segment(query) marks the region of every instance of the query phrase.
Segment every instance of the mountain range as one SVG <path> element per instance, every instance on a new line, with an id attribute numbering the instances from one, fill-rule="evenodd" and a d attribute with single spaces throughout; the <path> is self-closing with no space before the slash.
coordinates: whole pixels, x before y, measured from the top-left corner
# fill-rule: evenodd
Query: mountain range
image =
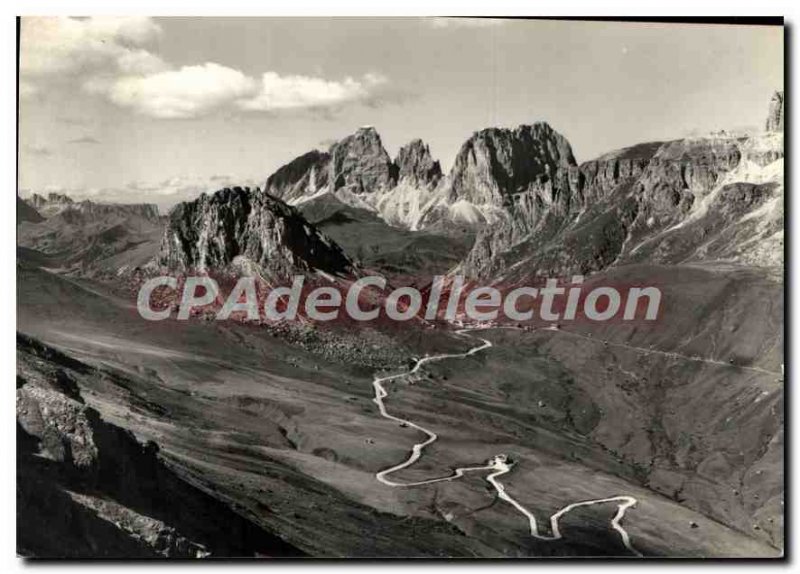
<path id="1" fill-rule="evenodd" d="M 234 188 L 179 205 L 170 214 L 155 261 L 159 265 L 182 268 L 227 265 L 240 256 L 262 266 L 290 264 L 267 274 L 312 267 L 336 274 L 353 266 L 354 258 L 389 274 L 417 275 L 424 265 L 401 259 L 423 238 L 428 247 L 438 242 L 450 256 L 439 253 L 451 267 L 436 272 L 457 270 L 469 276 L 497 279 L 513 275 L 589 273 L 630 262 L 680 262 L 721 261 L 768 267 L 780 266 L 783 241 L 783 94 L 778 91 L 770 103 L 765 133 L 752 134 L 717 133 L 680 140 L 639 144 L 578 164 L 567 139 L 544 121 L 511 129 L 491 127 L 475 133 L 463 143 L 448 174 L 444 174 L 424 141 L 416 139 L 401 147 L 396 158 L 390 159 L 375 128 L 366 126 L 330 146 L 327 152 L 313 150 L 287 163 L 266 179 L 264 191 Z M 162 223 L 154 206 L 103 205 L 51 193 L 47 198 L 34 194 L 19 211 L 24 225 L 20 245 L 52 255 L 68 252 L 74 260 L 73 238 L 96 249 L 111 236 L 123 235 L 131 243 L 145 240 L 122 228 L 135 219 L 140 236 L 143 221 Z M 125 222 L 87 230 L 82 223 L 88 218 L 96 222 L 121 217 Z M 347 231 L 352 225 L 368 230 L 361 239 Z M 44 226 L 31 223 L 38 216 L 48 219 Z M 434 246 L 427 259 L 437 259 Z"/>

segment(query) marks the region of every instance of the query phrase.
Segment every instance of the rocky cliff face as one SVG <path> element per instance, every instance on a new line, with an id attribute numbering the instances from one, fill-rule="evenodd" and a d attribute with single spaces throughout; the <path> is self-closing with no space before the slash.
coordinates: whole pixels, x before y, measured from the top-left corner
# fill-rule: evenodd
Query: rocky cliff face
<path id="1" fill-rule="evenodd" d="M 576 167 L 563 167 L 525 192 L 514 195 L 504 220 L 480 232 L 462 267 L 467 275 L 488 278 L 497 278 L 536 273 L 558 276 L 598 271 L 617 263 L 640 261 L 673 263 L 689 260 L 729 259 L 767 266 L 781 264 L 782 228 L 782 138 L 754 136 L 749 138 L 718 136 L 644 144 L 609 154 Z M 737 183 L 753 187 L 730 187 Z"/>
<path id="2" fill-rule="evenodd" d="M 502 217 L 504 205 L 512 201 L 512 196 L 542 185 L 562 167 L 574 166 L 575 162 L 569 142 L 544 122 L 510 129 L 490 128 L 474 134 L 462 147 L 448 176 L 444 178 L 438 161 L 434 160 L 429 148 L 422 140 L 416 139 L 402 147 L 394 161 L 390 160 L 374 127 L 363 128 L 333 145 L 328 152 L 309 152 L 277 170 L 267 181 L 266 191 L 295 205 L 331 192 L 344 204 L 375 211 L 390 224 L 411 228 L 447 228 L 452 225 L 478 227 Z"/>
<path id="3" fill-rule="evenodd" d="M 558 167 L 551 176 L 539 178 L 523 192 L 513 194 L 505 206 L 506 217 L 497 224 L 481 230 L 470 253 L 462 264 L 462 270 L 469 276 L 491 277 L 500 274 L 541 247 L 543 251 L 540 264 L 555 276 L 578 257 L 584 259 L 582 266 L 583 271 L 610 264 L 624 241 L 627 231 L 637 214 L 636 206 L 626 199 L 634 182 L 642 175 L 659 144 L 627 148 L 577 166 L 573 165 Z M 577 225 L 600 216 L 603 223 L 591 232 L 591 243 L 586 236 L 583 241 L 549 246 L 550 241 L 567 233 L 571 225 Z"/>
<path id="4" fill-rule="evenodd" d="M 328 152 L 311 151 L 295 159 L 280 168 L 266 180 L 265 190 L 270 194 L 290 203 L 300 203 L 322 192 L 340 192 L 358 196 L 376 193 L 392 188 L 397 183 L 397 168 L 388 155 L 376 130 L 371 127 L 364 127 L 331 146 Z"/>
<path id="5" fill-rule="evenodd" d="M 463 267 L 468 274 L 490 274 L 541 251 L 540 264 L 554 272 L 593 271 L 629 258 L 638 245 L 687 220 L 704 215 L 723 185 L 739 181 L 758 184 L 776 180 L 775 164 L 782 159 L 783 93 L 778 91 L 771 102 L 766 134 L 745 136 L 727 135 L 722 132 L 705 137 L 639 144 L 577 165 L 568 141 L 544 121 L 511 129 L 491 128 L 474 133 L 462 146 L 446 178 L 424 142 L 416 140 L 403 147 L 391 163 L 373 128 L 362 129 L 333 146 L 328 154 L 317 152 L 302 156 L 279 170 L 268 181 L 268 188 L 295 204 L 332 191 L 339 202 L 375 212 L 392 225 L 435 232 L 478 232 L 477 240 Z M 782 194 L 782 184 L 768 188 Z"/>
<path id="6" fill-rule="evenodd" d="M 334 191 L 341 189 L 357 195 L 373 193 L 388 189 L 394 186 L 397 179 L 395 167 L 383 146 L 379 135 L 373 127 L 365 127 L 335 144 L 330 149 L 330 179 Z"/>
<path id="7" fill-rule="evenodd" d="M 546 123 L 540 122 L 532 125 L 522 125 L 515 129 L 490 128 L 476 133 L 463 144 L 449 173 L 425 208 L 418 224 L 419 228 L 444 229 L 462 226 L 479 228 L 506 219 L 508 208 L 518 203 L 525 204 L 525 194 L 547 203 L 563 201 L 558 195 L 560 188 L 552 185 L 558 177 L 568 177 L 568 168 L 576 166 L 569 142 Z"/>
<path id="8" fill-rule="evenodd" d="M 776 91 L 772 98 L 769 108 L 769 111 L 766 122 L 766 131 L 771 132 L 784 132 L 784 95 L 783 91 Z"/>
<path id="9" fill-rule="evenodd" d="M 390 159 L 376 130 L 371 127 L 364 127 L 331 146 L 327 152 L 313 151 L 298 157 L 279 169 L 267 179 L 265 191 L 293 205 L 300 205 L 329 193 L 345 205 L 374 212 L 392 225 L 413 228 L 423 206 L 430 198 L 442 176 L 440 164 L 433 158 L 427 145 L 418 139 L 403 146 L 394 161 Z"/>
<path id="10" fill-rule="evenodd" d="M 569 143 L 546 123 L 540 122 L 535 124 L 520 126 L 514 130 L 494 128 L 486 129 L 476 133 L 463 144 L 456 158 L 450 174 L 446 192 L 448 200 L 452 202 L 463 200 L 479 205 L 485 204 L 500 205 L 513 194 L 525 192 L 545 179 L 552 179 L 559 167 L 568 167 L 576 164 Z"/>
<path id="11" fill-rule="evenodd" d="M 171 212 L 156 260 L 157 265 L 180 271 L 226 268 L 235 263 L 257 266 L 258 271 L 272 277 L 287 277 L 297 272 L 319 270 L 335 274 L 345 274 L 353 271 L 353 264 L 337 245 L 308 222 L 291 206 L 264 192 L 237 187 L 223 189 L 211 195 L 204 194 L 193 202 L 179 204 Z"/>

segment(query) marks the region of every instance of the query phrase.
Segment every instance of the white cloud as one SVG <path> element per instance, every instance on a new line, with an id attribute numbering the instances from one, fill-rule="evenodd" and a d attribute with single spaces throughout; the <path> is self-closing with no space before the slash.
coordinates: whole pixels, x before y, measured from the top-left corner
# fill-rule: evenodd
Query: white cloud
<path id="1" fill-rule="evenodd" d="M 280 75 L 271 71 L 262 74 L 259 79 L 234 68 L 211 62 L 174 68 L 146 48 L 163 32 L 153 20 L 146 18 L 73 18 L 35 17 L 22 20 L 20 96 L 25 97 L 49 93 L 47 82 L 76 82 L 88 93 L 101 96 L 118 106 L 149 117 L 171 119 L 199 117 L 223 109 L 254 112 L 311 109 L 330 109 L 351 103 L 374 103 L 388 79 L 376 73 L 336 80 L 300 75 Z"/>
<path id="2" fill-rule="evenodd" d="M 257 92 L 257 82 L 237 70 L 213 63 L 206 63 L 201 65 L 183 67 L 179 69 L 139 76 L 124 76 L 110 82 L 96 81 L 89 82 L 86 86 L 89 91 L 102 93 L 118 106 L 132 109 L 144 115 L 159 118 L 187 118 L 200 116 L 245 97 L 251 96 Z"/>
<path id="3" fill-rule="evenodd" d="M 387 83 L 386 77 L 374 74 L 366 74 L 359 79 L 348 77 L 340 81 L 306 76 L 282 76 L 273 72 L 263 73 L 260 82 L 235 69 L 213 63 L 195 66 L 186 66 L 179 69 L 138 76 L 124 76 L 114 79 L 92 78 L 84 85 L 88 91 L 105 95 L 113 103 L 151 117 L 172 119 L 198 117 L 226 107 L 246 111 L 270 111 L 329 108 L 355 102 L 364 102 L 373 96 L 378 88 Z"/>
<path id="4" fill-rule="evenodd" d="M 160 58 L 141 49 L 161 33 L 160 27 L 150 19 L 141 17 L 125 18 L 89 18 L 83 19 L 55 17 L 24 17 L 21 24 L 20 69 L 22 74 L 28 78 L 72 74 L 100 69 L 118 68 L 128 72 L 135 70 L 152 72 L 156 67 L 165 65 Z"/>
<path id="5" fill-rule="evenodd" d="M 434 28 L 489 28 L 503 25 L 506 20 L 494 18 L 485 18 L 473 17 L 469 18 L 463 17 L 436 17 L 425 19 L 426 23 Z"/>
<path id="6" fill-rule="evenodd" d="M 374 74 L 365 74 L 360 80 L 348 77 L 341 81 L 332 81 L 314 77 L 302 76 L 281 76 L 273 72 L 267 72 L 262 75 L 259 91 L 253 98 L 241 100 L 238 104 L 243 110 L 264 111 L 326 107 L 333 107 L 348 103 L 366 100 L 372 96 L 375 89 L 387 82 L 385 77 Z"/>

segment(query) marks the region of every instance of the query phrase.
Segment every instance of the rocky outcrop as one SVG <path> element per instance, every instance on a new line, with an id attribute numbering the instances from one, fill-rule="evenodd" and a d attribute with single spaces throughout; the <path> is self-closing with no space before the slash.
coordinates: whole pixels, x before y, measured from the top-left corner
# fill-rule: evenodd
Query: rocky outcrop
<path id="1" fill-rule="evenodd" d="M 334 191 L 341 189 L 357 195 L 373 193 L 393 187 L 397 180 L 395 167 L 383 146 L 379 135 L 374 127 L 364 127 L 332 146 L 330 150 L 330 171 L 329 180 Z"/>
<path id="2" fill-rule="evenodd" d="M 415 188 L 429 190 L 435 188 L 442 176 L 442 172 L 439 162 L 433 159 L 428 146 L 420 139 L 416 139 L 401 147 L 394 162 L 397 169 L 398 181 Z"/>
<path id="3" fill-rule="evenodd" d="M 635 262 L 658 262 L 674 264 L 685 261 L 725 260 L 765 266 L 782 265 L 783 223 L 782 133 L 746 137 L 717 134 L 709 137 L 643 144 L 615 152 L 576 167 L 559 168 L 552 177 L 542 179 L 525 192 L 512 195 L 513 202 L 507 205 L 507 218 L 481 231 L 461 267 L 468 276 L 512 280 L 514 276 L 541 274 L 557 276 L 598 271 L 618 263 Z"/>
<path id="4" fill-rule="evenodd" d="M 524 196 L 536 196 L 548 203 L 558 202 L 564 199 L 551 194 L 560 191 L 551 185 L 559 177 L 568 177 L 568 168 L 576 166 L 569 142 L 545 122 L 530 125 L 523 125 L 513 129 L 490 128 L 477 132 L 464 143 L 456 157 L 453 167 L 421 214 L 418 227 L 444 230 L 470 228 L 479 228 L 507 220 L 509 206 L 525 202 Z"/>
<path id="5" fill-rule="evenodd" d="M 373 127 L 364 127 L 332 145 L 327 152 L 312 151 L 298 157 L 280 168 L 268 178 L 265 187 L 266 192 L 291 204 L 302 203 L 324 192 L 340 192 L 344 196 L 364 196 L 364 201 L 368 201 L 368 196 L 393 188 L 397 181 L 397 168 L 384 148 L 379 135 Z"/>
<path id="6" fill-rule="evenodd" d="M 523 192 L 512 194 L 505 205 L 507 216 L 498 223 L 480 231 L 472 249 L 462 264 L 462 271 L 468 276 L 489 278 L 503 274 L 508 268 L 543 248 L 547 255 L 543 254 L 538 263 L 554 276 L 561 274 L 577 261 L 576 269 L 587 272 L 609 264 L 614 260 L 637 213 L 636 207 L 625 199 L 632 185 L 644 172 L 650 160 L 660 144 L 627 148 L 577 166 L 558 167 L 550 177 L 540 177 Z M 559 236 L 562 240 L 570 225 L 592 218 L 601 214 L 606 220 L 596 231 L 591 243 L 571 240 L 556 247 L 557 241 L 548 249 L 549 243 Z"/>
<path id="7" fill-rule="evenodd" d="M 311 151 L 293 160 L 280 168 L 267 179 L 265 191 L 293 205 L 300 205 L 329 193 L 345 205 L 374 212 L 391 225 L 413 228 L 423 207 L 442 178 L 440 163 L 433 159 L 428 146 L 417 138 L 401 148 L 395 160 L 391 161 L 374 127 L 364 127 L 331 146 L 327 152 Z"/>
<path id="8" fill-rule="evenodd" d="M 637 183 L 634 191 L 641 201 L 644 219 L 651 221 L 647 228 L 675 223 L 688 213 L 696 202 L 701 200 L 721 181 L 724 176 L 738 166 L 742 158 L 739 142 L 734 138 L 722 138 L 713 137 L 679 140 L 665 144 L 655 154 Z"/>
<path id="9" fill-rule="evenodd" d="M 769 112 L 767 117 L 765 129 L 769 132 L 784 132 L 784 91 L 776 91 L 771 99 L 769 107 Z"/>
<path id="10" fill-rule="evenodd" d="M 156 262 L 160 266 L 182 271 L 227 268 L 237 260 L 242 263 L 256 265 L 259 271 L 271 277 L 288 277 L 298 272 L 320 270 L 334 274 L 346 274 L 353 271 L 353 264 L 336 244 L 307 221 L 297 210 L 278 199 L 257 189 L 235 187 L 224 189 L 210 195 L 204 194 L 195 201 L 180 204 L 171 211 Z"/>
<path id="11" fill-rule="evenodd" d="M 531 125 L 523 125 L 513 130 L 496 128 L 489 128 L 476 133 L 463 144 L 455 160 L 446 189 L 447 199 L 451 202 L 465 200 L 477 205 L 486 204 L 501 205 L 513 194 L 527 191 L 545 179 L 553 179 L 559 167 L 574 166 L 575 162 L 570 145 L 565 138 L 550 127 L 548 123 L 541 122 Z"/>
<path id="12" fill-rule="evenodd" d="M 568 141 L 544 122 L 511 129 L 490 128 L 476 133 L 463 145 L 447 178 L 443 178 L 440 163 L 433 158 L 429 148 L 422 140 L 416 139 L 402 147 L 394 161 L 390 160 L 375 129 L 366 127 L 334 144 L 328 152 L 309 152 L 282 167 L 268 178 L 265 190 L 295 206 L 330 192 L 345 204 L 374 211 L 390 224 L 410 228 L 460 226 L 481 226 L 502 217 L 503 208 L 514 194 L 525 192 L 553 178 L 558 169 L 576 165 Z"/>

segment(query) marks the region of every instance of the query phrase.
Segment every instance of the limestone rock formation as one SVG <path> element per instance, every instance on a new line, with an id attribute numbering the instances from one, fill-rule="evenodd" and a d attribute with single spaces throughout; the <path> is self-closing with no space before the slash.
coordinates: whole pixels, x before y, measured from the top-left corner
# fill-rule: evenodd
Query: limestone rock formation
<path id="1" fill-rule="evenodd" d="M 258 266 L 258 270 L 274 277 L 287 277 L 299 271 L 320 270 L 335 274 L 345 274 L 353 271 L 353 264 L 340 247 L 305 220 L 297 210 L 267 193 L 247 188 L 236 187 L 223 189 L 211 195 L 204 194 L 195 201 L 180 204 L 172 210 L 156 260 L 157 265 L 180 271 L 217 269 L 228 267 L 237 259 Z"/>
<path id="2" fill-rule="evenodd" d="M 329 178 L 335 191 L 341 189 L 358 195 L 372 193 L 393 187 L 396 181 L 396 169 L 384 147 L 376 130 L 372 127 L 364 127 L 332 146 L 330 150 L 330 167 Z"/>
<path id="3" fill-rule="evenodd" d="M 542 179 L 554 176 L 558 168 L 576 165 L 569 142 L 546 123 L 540 122 L 532 125 L 523 125 L 513 130 L 496 128 L 489 128 L 476 133 L 462 145 L 449 176 L 447 195 L 450 201 L 466 200 L 476 204 L 491 204 L 500 205 L 512 194 L 526 191 Z"/>
<path id="4" fill-rule="evenodd" d="M 544 121 L 529 125 L 522 125 L 514 129 L 489 128 L 476 133 L 465 142 L 457 155 L 452 169 L 425 209 L 418 224 L 422 228 L 447 228 L 453 225 L 482 226 L 505 219 L 508 206 L 520 200 L 520 195 L 542 192 L 549 182 L 554 181 L 559 171 L 576 165 L 569 142 Z M 557 196 L 548 196 L 545 202 L 560 201 Z"/>
<path id="5" fill-rule="evenodd" d="M 610 264 L 614 260 L 637 213 L 636 205 L 627 198 L 633 184 L 642 174 L 660 143 L 623 149 L 577 166 L 558 167 L 551 177 L 541 178 L 524 192 L 513 194 L 506 206 L 506 217 L 498 223 L 481 230 L 470 253 L 461 266 L 466 275 L 487 277 L 501 274 L 514 264 L 532 255 L 534 251 L 566 233 L 570 226 L 601 215 L 605 222 L 581 241 L 574 242 L 572 250 L 568 241 L 558 248 L 559 241 L 555 241 L 538 263 L 554 273 L 560 272 L 579 260 L 578 269 L 584 272 Z"/>
<path id="6" fill-rule="evenodd" d="M 433 159 L 429 147 L 420 139 L 415 139 L 400 148 L 394 163 L 397 167 L 398 181 L 419 189 L 434 189 L 443 175 L 439 162 Z"/>
<path id="7" fill-rule="evenodd" d="M 287 202 L 291 203 L 312 196 L 321 190 L 326 190 L 329 183 L 330 154 L 313 149 L 280 168 L 267 179 L 265 187 L 266 192 Z"/>
<path id="8" fill-rule="evenodd" d="M 563 277 L 572 273 L 585 274 L 628 262 L 660 262 L 673 264 L 695 260 L 734 260 L 762 266 L 782 265 L 783 219 L 783 152 L 781 135 L 743 137 L 719 135 L 643 144 L 615 152 L 580 165 L 560 168 L 506 205 L 506 218 L 480 232 L 461 269 L 469 276 L 511 280 L 511 275 L 540 274 Z"/>

